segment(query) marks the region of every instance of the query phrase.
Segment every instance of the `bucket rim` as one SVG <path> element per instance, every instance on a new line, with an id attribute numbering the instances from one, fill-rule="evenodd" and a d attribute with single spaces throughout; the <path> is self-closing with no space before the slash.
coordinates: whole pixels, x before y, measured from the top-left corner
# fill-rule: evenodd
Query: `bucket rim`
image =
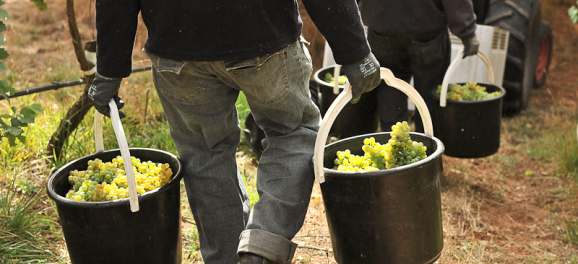
<path id="1" fill-rule="evenodd" d="M 47 195 L 57 203 L 64 203 L 71 207 L 83 208 L 106 207 L 114 207 L 123 205 L 130 206 L 130 198 L 125 198 L 112 201 L 105 201 L 93 202 L 95 201 L 80 202 L 71 200 L 56 193 L 53 187 L 55 178 L 59 174 L 66 170 L 70 165 L 83 159 L 92 159 L 102 155 L 114 152 L 118 152 L 120 156 L 120 149 L 112 149 L 81 157 L 67 163 L 53 173 L 50 177 L 47 183 Z M 162 150 L 147 148 L 129 148 L 130 151 L 149 151 L 161 153 L 175 160 L 179 166 L 176 169 L 171 167 L 174 175 L 168 183 L 158 188 L 138 196 L 139 203 L 147 200 L 154 196 L 154 194 L 165 192 L 172 188 L 174 184 L 179 184 L 184 175 L 183 170 L 183 165 L 180 159 L 175 155 L 169 152 Z"/>
<path id="2" fill-rule="evenodd" d="M 320 78 L 319 75 L 322 71 L 335 68 L 335 65 L 331 65 L 320 69 L 315 72 L 314 76 L 314 80 L 318 83 L 328 87 L 334 87 L 334 85 L 327 82 Z M 345 87 L 345 85 L 338 85 L 339 90 L 340 89 L 344 89 Z"/>
<path id="3" fill-rule="evenodd" d="M 432 137 L 427 135 L 423 133 L 415 132 L 410 132 L 410 136 L 413 135 L 417 135 L 428 138 L 432 139 L 435 143 L 437 147 L 435 151 L 430 155 L 424 159 L 414 163 L 390 169 L 381 170 L 377 171 L 365 172 L 352 172 L 340 171 L 333 169 L 323 167 L 325 174 L 327 178 L 331 177 L 342 178 L 352 177 L 359 178 L 368 178 L 382 176 L 385 174 L 390 174 L 397 173 L 405 171 L 433 162 L 437 159 L 441 157 L 445 149 L 442 141 L 434 136 Z M 376 132 L 378 133 L 373 133 L 355 136 L 339 140 L 330 144 L 326 145 L 325 148 L 335 145 L 346 140 L 371 137 L 377 135 L 389 134 L 392 132 Z"/>
<path id="4" fill-rule="evenodd" d="M 486 83 L 476 82 L 478 85 L 483 86 L 490 86 L 498 88 L 501 92 L 501 94 L 495 97 L 487 99 L 481 100 L 477 100 L 473 101 L 469 100 L 460 101 L 458 100 L 454 100 L 446 98 L 446 101 L 449 102 L 456 104 L 475 104 L 492 101 L 501 100 L 505 97 L 506 93 L 506 91 L 503 87 L 492 84 Z M 432 92 L 433 97 L 438 103 L 440 100 L 440 96 L 436 94 L 436 89 L 433 89 Z M 452 83 L 449 85 L 454 84 L 458 84 L 462 85 L 467 83 L 465 82 L 459 82 L 455 83 Z M 439 103 L 435 105 L 439 106 Z"/>

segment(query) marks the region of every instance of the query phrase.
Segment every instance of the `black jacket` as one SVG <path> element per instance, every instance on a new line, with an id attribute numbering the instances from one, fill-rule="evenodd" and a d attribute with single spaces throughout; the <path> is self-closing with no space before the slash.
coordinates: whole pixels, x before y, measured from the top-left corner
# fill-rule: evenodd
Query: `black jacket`
<path id="1" fill-rule="evenodd" d="M 230 60 L 249 58 L 275 52 L 298 40 L 302 25 L 297 0 L 96 0 L 97 56 L 97 71 L 104 76 L 114 78 L 130 76 L 132 63 L 132 52 L 136 33 L 139 11 L 149 32 L 145 46 L 146 50 L 160 57 L 177 60 L 204 61 Z M 311 18 L 331 46 L 336 62 L 343 64 L 354 63 L 364 58 L 370 51 L 359 15 L 356 0 L 302 0 Z"/>
<path id="2" fill-rule="evenodd" d="M 472 0 L 360 0 L 360 9 L 364 23 L 370 29 L 378 32 L 400 34 L 415 35 L 428 32 L 438 31 L 449 26 L 450 31 L 455 35 L 461 39 L 475 37 L 476 21 L 476 17 L 473 11 L 473 7 Z"/>

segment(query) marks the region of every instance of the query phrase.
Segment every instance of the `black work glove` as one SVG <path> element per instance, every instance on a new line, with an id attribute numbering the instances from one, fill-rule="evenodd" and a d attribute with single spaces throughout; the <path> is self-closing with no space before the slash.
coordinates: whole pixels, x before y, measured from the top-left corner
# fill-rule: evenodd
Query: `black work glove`
<path id="1" fill-rule="evenodd" d="M 119 110 L 124 106 L 124 102 L 118 94 L 120 87 L 122 79 L 120 78 L 110 78 L 104 77 L 96 73 L 95 78 L 92 83 L 88 91 L 88 96 L 92 102 L 96 110 L 102 114 L 106 116 L 110 117 L 110 111 L 109 102 L 113 98 Z M 121 119 L 125 117 L 124 113 L 119 111 L 119 115 Z"/>
<path id="2" fill-rule="evenodd" d="M 370 52 L 368 56 L 361 60 L 353 64 L 343 65 L 342 67 L 352 87 L 352 99 L 349 101 L 353 104 L 357 103 L 363 93 L 369 92 L 376 88 L 380 84 L 381 80 L 380 75 L 380 65 L 374 55 Z"/>
<path id="3" fill-rule="evenodd" d="M 478 53 L 479 49 L 479 42 L 477 37 L 475 35 L 474 37 L 467 39 L 462 39 L 462 42 L 464 46 L 464 53 L 463 58 L 465 58 L 469 56 L 475 55 Z"/>

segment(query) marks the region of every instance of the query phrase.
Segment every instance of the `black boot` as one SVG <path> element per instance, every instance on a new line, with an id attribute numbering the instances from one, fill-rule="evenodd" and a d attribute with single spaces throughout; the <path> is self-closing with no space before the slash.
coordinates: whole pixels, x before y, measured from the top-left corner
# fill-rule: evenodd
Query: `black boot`
<path id="1" fill-rule="evenodd" d="M 274 263 L 267 259 L 258 255 L 251 253 L 243 253 L 241 254 L 240 255 L 240 262 L 237 264 L 274 264 Z"/>

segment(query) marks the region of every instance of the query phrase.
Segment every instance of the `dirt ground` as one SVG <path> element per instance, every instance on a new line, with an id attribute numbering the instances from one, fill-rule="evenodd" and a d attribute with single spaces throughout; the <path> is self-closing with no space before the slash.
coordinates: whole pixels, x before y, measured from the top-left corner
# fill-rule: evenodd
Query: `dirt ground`
<path id="1" fill-rule="evenodd" d="M 540 122 L 548 122 L 546 112 L 556 106 L 558 110 L 568 112 L 575 120 L 578 96 L 578 26 L 570 22 L 567 12 L 573 1 L 542 0 L 543 18 L 551 24 L 554 38 L 553 55 L 546 85 L 533 91 L 529 108 L 516 116 L 503 119 L 501 146 L 498 153 L 490 157 L 478 159 L 460 159 L 443 156 L 444 170 L 441 174 L 444 241 L 444 248 L 438 263 L 578 263 L 578 245 L 563 243 L 564 222 L 576 217 L 576 200 L 574 195 L 560 195 L 559 191 L 572 185 L 573 181 L 556 176 L 558 163 L 546 164 L 534 161 L 523 153 L 524 141 L 511 133 L 504 133 L 509 124 L 520 120 L 535 119 L 530 124 L 540 130 Z M 297 263 L 335 263 L 320 190 L 316 184 L 305 226 L 294 240 L 301 245 L 297 251 Z M 506 161 L 507 156 L 517 157 L 515 162 Z M 526 171 L 531 171 L 535 174 L 531 176 L 525 175 Z"/>
<path id="2" fill-rule="evenodd" d="M 509 124 L 523 120 L 535 120 L 528 123 L 531 129 L 540 129 L 540 122 L 547 122 L 545 111 L 555 106 L 572 114 L 567 116 L 575 118 L 578 99 L 578 25 L 572 24 L 567 14 L 568 8 L 576 2 L 571 0 L 543 0 L 543 19 L 549 22 L 553 29 L 554 40 L 553 55 L 547 81 L 544 87 L 533 91 L 529 107 L 519 115 L 503 120 L 503 132 L 499 152 L 491 157 L 480 159 L 460 159 L 443 156 L 444 171 L 441 176 L 444 242 L 444 248 L 438 263 L 578 263 L 578 245 L 563 243 L 563 221 L 577 217 L 577 206 L 574 195 L 560 195 L 560 189 L 575 189 L 573 182 L 556 174 L 558 163 L 546 164 L 535 161 L 524 154 L 524 140 L 507 131 Z M 37 84 L 29 82 L 28 87 L 45 84 L 44 76 L 52 64 L 69 62 L 76 63 L 76 59 L 66 59 L 63 53 L 72 53 L 64 7 L 65 0 L 48 0 L 49 8 L 59 9 L 51 14 L 42 14 L 33 9 L 33 5 L 28 0 L 6 0 L 4 7 L 11 16 L 6 34 L 10 55 L 7 61 L 8 72 L 21 73 L 18 80 L 36 80 Z M 296 253 L 295 263 L 335 263 L 320 190 L 316 184 L 305 224 L 294 240 L 299 246 Z M 92 16 L 86 10 L 91 1 L 76 1 L 77 18 L 84 41 L 93 39 L 95 34 L 91 26 Z M 319 60 L 322 41 L 306 36 L 312 43 L 311 52 L 314 60 Z M 19 43 L 9 43 L 20 32 L 30 32 L 34 34 L 18 36 Z M 142 46 L 145 36 L 141 33 L 137 38 L 137 46 Z M 140 61 L 146 57 L 135 49 L 135 58 Z M 529 170 L 534 172 L 533 176 L 524 175 Z M 507 157 L 516 157 L 516 162 L 509 161 Z"/>

